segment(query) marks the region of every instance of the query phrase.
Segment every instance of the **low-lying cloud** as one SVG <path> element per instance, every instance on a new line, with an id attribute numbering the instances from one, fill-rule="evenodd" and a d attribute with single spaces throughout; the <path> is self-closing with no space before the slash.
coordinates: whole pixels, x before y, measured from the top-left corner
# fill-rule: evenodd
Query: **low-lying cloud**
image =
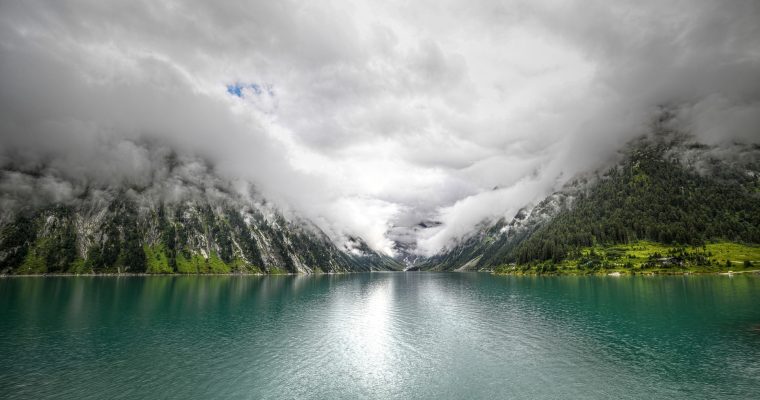
<path id="1" fill-rule="evenodd" d="M 155 177 L 150 146 L 163 146 L 211 161 L 215 172 L 227 179 L 250 181 L 264 196 L 311 219 L 336 240 L 349 235 L 363 236 L 375 249 L 391 252 L 394 244 L 388 232 L 426 220 L 442 222 L 418 238 L 417 252 L 430 255 L 467 233 L 482 220 L 512 215 L 523 205 L 540 199 L 576 174 L 603 164 L 628 139 L 646 132 L 649 119 L 661 105 L 675 108 L 684 127 L 704 142 L 758 141 L 760 122 L 760 7 L 756 1 L 621 2 L 601 1 L 534 1 L 300 2 L 26 1 L 0 3 L 0 165 L 17 170 L 44 170 L 34 192 L 56 201 L 75 195 L 79 184 L 142 183 Z M 5 173 L 0 188 L 5 193 L 29 187 L 23 175 Z"/>

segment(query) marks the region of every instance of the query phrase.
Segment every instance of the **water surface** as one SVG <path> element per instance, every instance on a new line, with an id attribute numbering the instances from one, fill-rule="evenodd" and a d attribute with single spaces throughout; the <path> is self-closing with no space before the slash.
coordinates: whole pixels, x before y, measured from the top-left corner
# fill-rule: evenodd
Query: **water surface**
<path id="1" fill-rule="evenodd" d="M 321 399 L 390 398 L 462 399 L 467 398 L 635 398 L 658 399 L 757 398 L 760 391 L 760 276 L 609 277 L 502 277 L 471 273 L 370 273 L 326 276 L 80 277 L 0 279 L 0 398 L 200 398 L 317 398 Z"/>

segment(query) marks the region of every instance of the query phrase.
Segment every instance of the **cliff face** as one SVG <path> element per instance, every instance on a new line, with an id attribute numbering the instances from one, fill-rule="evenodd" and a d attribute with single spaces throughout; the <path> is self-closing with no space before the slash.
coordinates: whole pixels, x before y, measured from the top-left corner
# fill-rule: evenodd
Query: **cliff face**
<path id="1" fill-rule="evenodd" d="M 362 251 L 340 249 L 315 226 L 303 220 L 290 221 L 274 211 L 267 215 L 253 207 L 230 201 L 219 203 L 193 201 L 171 204 L 162 203 L 142 206 L 128 195 L 122 193 L 112 200 L 93 204 L 67 205 L 56 204 L 37 210 L 24 212 L 3 227 L 0 239 L 0 272 L 5 273 L 90 273 L 94 272 L 205 273 L 245 272 L 250 273 L 300 273 L 384 270 L 401 268 L 394 261 L 363 246 Z"/>
<path id="2" fill-rule="evenodd" d="M 215 175 L 210 167 L 188 166 L 170 156 L 166 164 L 144 184 L 82 184 L 42 169 L 32 171 L 6 168 L 0 171 L 0 200 L 4 206 L 0 218 L 0 273 L 7 274 L 148 272 L 153 273 L 315 273 L 403 269 L 399 263 L 370 249 L 361 238 L 351 238 L 338 245 L 313 223 L 291 213 L 287 215 L 250 190 L 242 191 Z M 67 189 L 51 191 L 50 187 Z"/>

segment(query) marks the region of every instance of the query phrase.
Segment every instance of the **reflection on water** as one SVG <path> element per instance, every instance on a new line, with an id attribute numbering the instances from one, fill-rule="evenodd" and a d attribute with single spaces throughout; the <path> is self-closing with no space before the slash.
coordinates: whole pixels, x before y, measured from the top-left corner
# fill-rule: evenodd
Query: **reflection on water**
<path id="1" fill-rule="evenodd" d="M 760 384 L 760 276 L 618 277 L 498 277 L 478 274 L 374 273 L 343 275 L 275 276 L 0 278 L 0 398 L 427 398 L 717 398 L 752 398 Z"/>

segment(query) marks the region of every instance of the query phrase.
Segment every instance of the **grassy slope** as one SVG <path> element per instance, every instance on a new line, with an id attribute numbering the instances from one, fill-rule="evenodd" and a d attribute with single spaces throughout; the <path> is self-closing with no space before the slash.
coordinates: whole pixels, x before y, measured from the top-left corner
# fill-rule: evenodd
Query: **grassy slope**
<path id="1" fill-rule="evenodd" d="M 146 272 L 152 274 L 178 273 L 185 274 L 196 274 L 201 273 L 224 274 L 234 272 L 258 273 L 262 272 L 257 266 L 250 265 L 239 259 L 234 259 L 231 263 L 226 263 L 213 251 L 208 259 L 196 254 L 186 257 L 180 251 L 176 259 L 176 271 L 172 269 L 165 247 L 162 245 L 148 246 L 144 246 L 148 267 Z"/>
<path id="2" fill-rule="evenodd" d="M 143 246 L 146 256 L 147 268 L 146 273 L 170 273 L 174 272 L 169 263 L 165 250 L 162 245 L 156 246 Z"/>
<path id="3" fill-rule="evenodd" d="M 580 252 L 558 263 L 550 261 L 528 264 L 511 264 L 498 266 L 493 271 L 498 274 L 606 274 L 616 272 L 623 274 L 652 273 L 711 273 L 760 269 L 760 246 L 728 242 L 707 243 L 703 246 L 694 246 L 676 247 L 649 241 L 638 241 L 633 243 L 604 246 L 600 245 L 582 248 Z"/>

